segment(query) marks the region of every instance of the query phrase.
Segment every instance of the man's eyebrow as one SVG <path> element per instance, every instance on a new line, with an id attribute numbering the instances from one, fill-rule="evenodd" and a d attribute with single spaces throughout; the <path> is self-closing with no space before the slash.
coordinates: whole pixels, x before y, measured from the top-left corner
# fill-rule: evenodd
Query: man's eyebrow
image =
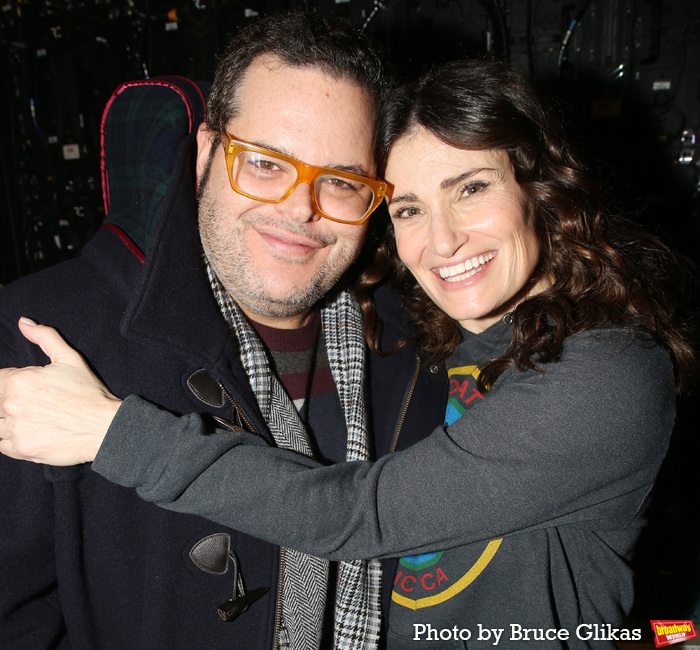
<path id="1" fill-rule="evenodd" d="M 440 190 L 444 191 L 450 189 L 471 177 L 485 171 L 494 172 L 498 171 L 489 167 L 483 167 L 465 171 L 465 172 L 454 177 L 444 179 L 440 184 Z"/>
<path id="2" fill-rule="evenodd" d="M 326 166 L 327 168 L 352 173 L 366 177 L 371 177 L 367 170 L 361 165 L 351 164 L 353 165 L 338 165 Z"/>
<path id="3" fill-rule="evenodd" d="M 251 140 L 250 143 L 256 146 L 267 149 L 271 151 L 279 153 L 287 156 L 294 157 L 291 153 L 279 147 L 270 144 L 260 140 Z"/>
<path id="4" fill-rule="evenodd" d="M 367 177 L 371 177 L 366 169 L 361 165 L 353 164 L 348 165 L 342 164 L 333 164 L 331 165 L 322 165 L 322 167 L 339 171 L 344 171 Z M 251 144 L 291 157 L 297 160 L 302 160 L 286 150 L 271 145 L 262 141 L 252 141 Z"/>

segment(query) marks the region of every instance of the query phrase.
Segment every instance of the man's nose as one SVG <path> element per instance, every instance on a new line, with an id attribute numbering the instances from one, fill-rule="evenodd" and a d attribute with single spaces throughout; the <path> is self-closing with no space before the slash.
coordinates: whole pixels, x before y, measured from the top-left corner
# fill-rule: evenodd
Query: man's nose
<path id="1" fill-rule="evenodd" d="M 321 218 L 316 212 L 314 207 L 311 187 L 308 183 L 300 182 L 293 191 L 279 206 L 287 215 L 290 218 L 301 223 L 312 221 L 316 221 Z"/>

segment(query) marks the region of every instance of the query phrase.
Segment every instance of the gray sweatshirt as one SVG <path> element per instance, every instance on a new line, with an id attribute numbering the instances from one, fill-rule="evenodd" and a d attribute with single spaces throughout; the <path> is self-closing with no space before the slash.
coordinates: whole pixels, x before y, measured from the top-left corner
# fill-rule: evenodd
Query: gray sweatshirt
<path id="1" fill-rule="evenodd" d="M 624 330 L 609 328 L 569 336 L 559 361 L 546 365 L 543 372 L 508 370 L 451 425 L 440 427 L 414 447 L 371 462 L 342 463 L 328 467 L 288 451 L 270 447 L 253 433 L 216 430 L 199 416 L 176 417 L 134 396 L 121 406 L 92 467 L 111 481 L 136 489 L 141 497 L 172 510 L 195 513 L 278 544 L 333 560 L 425 554 L 402 562 L 395 577 L 384 576 L 384 588 L 395 588 L 390 620 L 390 648 L 538 647 L 608 648 L 617 637 L 610 626 L 619 626 L 632 603 L 632 577 L 628 561 L 643 521 L 644 505 L 666 451 L 674 421 L 675 399 L 672 365 L 665 350 Z M 468 334 L 451 365 L 479 363 L 499 353 L 507 343 L 504 326 L 499 323 L 479 336 Z M 539 641 L 539 632 L 523 638 L 524 630 L 560 630 L 556 640 Z M 430 563 L 436 555 L 455 548 L 443 562 L 442 576 Z M 412 586 L 423 590 L 411 606 Z M 485 629 L 502 630 L 496 644 L 496 632 L 487 638 Z"/>

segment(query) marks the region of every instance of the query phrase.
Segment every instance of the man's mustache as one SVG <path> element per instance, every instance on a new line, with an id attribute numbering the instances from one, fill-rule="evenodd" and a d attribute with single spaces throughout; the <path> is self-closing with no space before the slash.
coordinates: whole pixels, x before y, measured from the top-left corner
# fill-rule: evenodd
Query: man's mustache
<path id="1" fill-rule="evenodd" d="M 279 219 L 265 215 L 252 215 L 248 214 L 241 218 L 250 225 L 256 224 L 269 226 L 290 232 L 290 233 L 302 236 L 321 246 L 328 246 L 336 243 L 337 237 L 331 233 L 319 233 L 314 229 L 307 226 L 288 219 Z"/>

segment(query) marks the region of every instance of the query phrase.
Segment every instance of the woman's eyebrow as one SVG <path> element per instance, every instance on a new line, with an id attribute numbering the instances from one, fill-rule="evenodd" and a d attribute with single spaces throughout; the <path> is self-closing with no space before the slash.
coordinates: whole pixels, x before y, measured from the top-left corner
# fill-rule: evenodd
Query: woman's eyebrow
<path id="1" fill-rule="evenodd" d="M 396 196 L 391 199 L 388 204 L 390 206 L 396 203 L 409 202 L 418 201 L 417 195 L 410 193 L 399 196 Z"/>
<path id="2" fill-rule="evenodd" d="M 456 176 L 445 179 L 441 182 L 439 188 L 442 192 L 450 189 L 462 182 L 482 172 L 489 172 L 498 173 L 497 169 L 490 167 L 480 167 L 482 168 L 470 169 Z M 394 196 L 388 204 L 390 206 L 396 203 L 419 201 L 418 196 L 410 192 L 399 196 Z"/>
<path id="3" fill-rule="evenodd" d="M 485 167 L 468 170 L 456 176 L 445 179 L 440 184 L 440 190 L 444 191 L 450 189 L 471 177 L 481 172 L 486 171 L 494 172 L 496 169 Z"/>

